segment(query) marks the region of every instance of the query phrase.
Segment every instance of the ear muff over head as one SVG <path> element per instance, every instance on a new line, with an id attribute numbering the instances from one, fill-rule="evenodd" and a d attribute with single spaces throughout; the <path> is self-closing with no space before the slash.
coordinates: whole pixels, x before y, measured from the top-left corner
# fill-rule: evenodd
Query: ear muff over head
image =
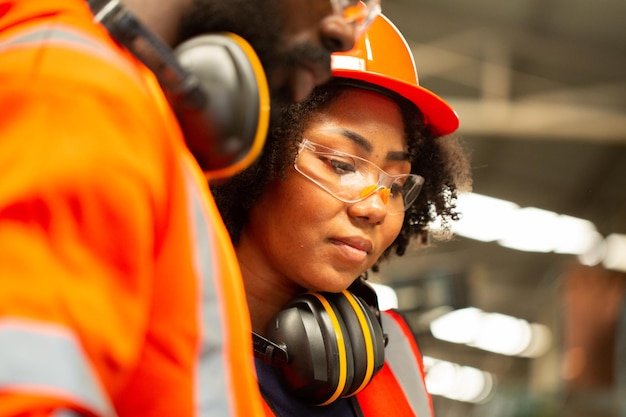
<path id="1" fill-rule="evenodd" d="M 298 397 L 314 405 L 326 405 L 340 398 L 354 395 L 364 388 L 384 364 L 384 340 L 381 327 L 373 311 L 361 300 L 348 291 L 338 293 L 306 293 L 292 300 L 274 318 L 268 330 L 268 338 L 287 351 L 288 363 L 275 369 L 284 385 Z"/>

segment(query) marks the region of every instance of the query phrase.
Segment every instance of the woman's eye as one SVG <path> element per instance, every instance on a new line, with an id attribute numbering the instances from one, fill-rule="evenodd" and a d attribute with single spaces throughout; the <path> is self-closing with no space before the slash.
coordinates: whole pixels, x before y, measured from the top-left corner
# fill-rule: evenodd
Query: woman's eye
<path id="1" fill-rule="evenodd" d="M 330 157 L 323 157 L 322 159 L 326 164 L 330 166 L 333 171 L 338 174 L 344 174 L 353 173 L 356 171 L 354 163 L 350 160 L 343 159 Z"/>
<path id="2" fill-rule="evenodd" d="M 397 198 L 402 196 L 403 186 L 403 184 L 400 184 L 396 182 L 395 182 L 391 184 L 390 191 L 390 196 L 393 198 Z"/>
<path id="3" fill-rule="evenodd" d="M 404 198 L 404 195 L 411 189 L 411 185 L 407 183 L 407 177 L 402 177 L 395 180 L 391 185 L 391 196 L 399 197 L 400 198 Z"/>

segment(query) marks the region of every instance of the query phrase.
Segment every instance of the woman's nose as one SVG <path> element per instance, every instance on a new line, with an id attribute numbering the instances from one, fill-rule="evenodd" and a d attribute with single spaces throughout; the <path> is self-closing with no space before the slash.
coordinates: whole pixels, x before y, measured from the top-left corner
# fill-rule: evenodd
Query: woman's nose
<path id="1" fill-rule="evenodd" d="M 389 188 L 382 187 L 363 200 L 353 203 L 348 208 L 348 212 L 351 216 L 364 219 L 371 223 L 378 224 L 383 222 L 388 212 L 387 204 L 389 200 L 390 191 Z"/>

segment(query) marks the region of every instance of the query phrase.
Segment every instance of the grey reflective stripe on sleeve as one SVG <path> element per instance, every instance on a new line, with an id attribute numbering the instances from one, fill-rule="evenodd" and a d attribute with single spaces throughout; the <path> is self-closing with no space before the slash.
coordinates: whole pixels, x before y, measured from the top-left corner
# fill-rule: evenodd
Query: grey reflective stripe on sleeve
<path id="1" fill-rule="evenodd" d="M 137 70 L 133 65 L 110 46 L 88 34 L 81 32 L 74 28 L 65 26 L 47 23 L 35 27 L 28 32 L 21 33 L 0 43 L 0 53 L 14 48 L 35 47 L 45 47 L 52 46 L 69 48 L 89 54 L 97 56 L 105 61 L 109 64 L 115 64 L 117 68 L 131 76 L 137 76 Z"/>
<path id="2" fill-rule="evenodd" d="M 224 260 L 215 259 L 216 253 L 212 245 L 214 244 L 209 235 L 212 231 L 212 225 L 208 224 L 206 211 L 193 178 L 189 178 L 187 186 L 188 199 L 192 214 L 193 226 L 196 228 L 192 232 L 195 237 L 195 245 L 192 249 L 196 251 L 194 260 L 201 279 L 201 308 L 199 321 L 202 326 L 199 350 L 199 360 L 197 364 L 196 397 L 198 401 L 197 407 L 199 416 L 204 417 L 233 415 L 227 383 L 231 379 L 223 363 L 228 359 L 224 356 L 229 342 L 225 337 L 225 330 L 221 319 L 220 302 L 216 287 L 221 284 L 215 283 L 215 279 L 221 279 L 217 265 Z"/>
<path id="3" fill-rule="evenodd" d="M 421 372 L 418 361 L 413 352 L 412 348 L 398 324 L 392 317 L 382 312 L 381 316 L 383 329 L 390 339 L 385 349 L 385 359 L 404 391 L 407 399 L 417 416 L 422 417 L 431 416 L 430 403 L 426 389 L 422 379 Z"/>
<path id="4" fill-rule="evenodd" d="M 72 410 L 62 409 L 64 410 L 55 410 L 51 415 L 51 417 L 80 417 L 82 416 L 78 413 Z"/>
<path id="5" fill-rule="evenodd" d="M 61 40 L 79 43 L 92 47 L 97 46 L 92 42 L 87 40 L 84 35 L 68 29 L 61 29 L 57 27 L 49 27 L 44 26 L 35 28 L 33 31 L 20 34 L 0 44 L 0 50 L 14 46 L 32 43 L 36 43 L 41 44 L 46 41 L 57 41 Z"/>
<path id="6" fill-rule="evenodd" d="M 78 341 L 70 331 L 60 326 L 23 319 L 1 318 L 0 323 L 0 391 L 10 391 L 49 395 L 65 398 L 93 411 L 96 415 L 111 417 L 115 416 L 115 412 L 104 393 Z"/>

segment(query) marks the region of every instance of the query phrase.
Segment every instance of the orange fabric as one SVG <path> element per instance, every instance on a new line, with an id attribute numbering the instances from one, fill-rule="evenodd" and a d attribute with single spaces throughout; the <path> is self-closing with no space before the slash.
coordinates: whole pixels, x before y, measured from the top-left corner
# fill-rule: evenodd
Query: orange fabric
<path id="1" fill-rule="evenodd" d="M 271 408 L 267 403 L 266 401 L 263 401 L 263 405 L 264 411 L 266 417 L 276 417 L 276 416 Z"/>
<path id="2" fill-rule="evenodd" d="M 383 416 L 406 417 L 413 417 L 414 414 L 389 366 L 385 363 L 382 369 L 376 375 L 365 389 L 357 395 L 357 399 L 365 417 Z"/>
<path id="3" fill-rule="evenodd" d="M 110 40 L 104 29 L 94 23 L 84 0 L 0 0 L 0 164 L 2 171 L 0 193 L 0 318 L 22 318 L 73 330 L 89 360 L 91 368 L 119 416 L 196 416 L 196 364 L 200 337 L 224 338 L 223 364 L 227 368 L 225 385 L 235 415 L 248 417 L 264 414 L 254 372 L 248 313 L 237 260 L 201 172 L 188 154 L 177 124 L 151 73 Z M 211 241 L 220 316 L 209 319 L 223 322 L 224 334 L 203 335 L 198 305 L 201 289 L 198 284 L 193 227 L 188 200 L 188 183 L 201 198 L 208 228 L 201 230 Z M 85 48 L 6 46 L 6 42 L 41 26 L 71 28 L 109 46 L 114 55 L 102 57 Z M 67 404 L 67 398 L 50 393 L 38 395 L 20 387 L 14 391 L 5 389 L 0 391 L 0 415 L 46 415 L 52 408 Z M 79 411 L 82 405 L 69 403 Z"/>

